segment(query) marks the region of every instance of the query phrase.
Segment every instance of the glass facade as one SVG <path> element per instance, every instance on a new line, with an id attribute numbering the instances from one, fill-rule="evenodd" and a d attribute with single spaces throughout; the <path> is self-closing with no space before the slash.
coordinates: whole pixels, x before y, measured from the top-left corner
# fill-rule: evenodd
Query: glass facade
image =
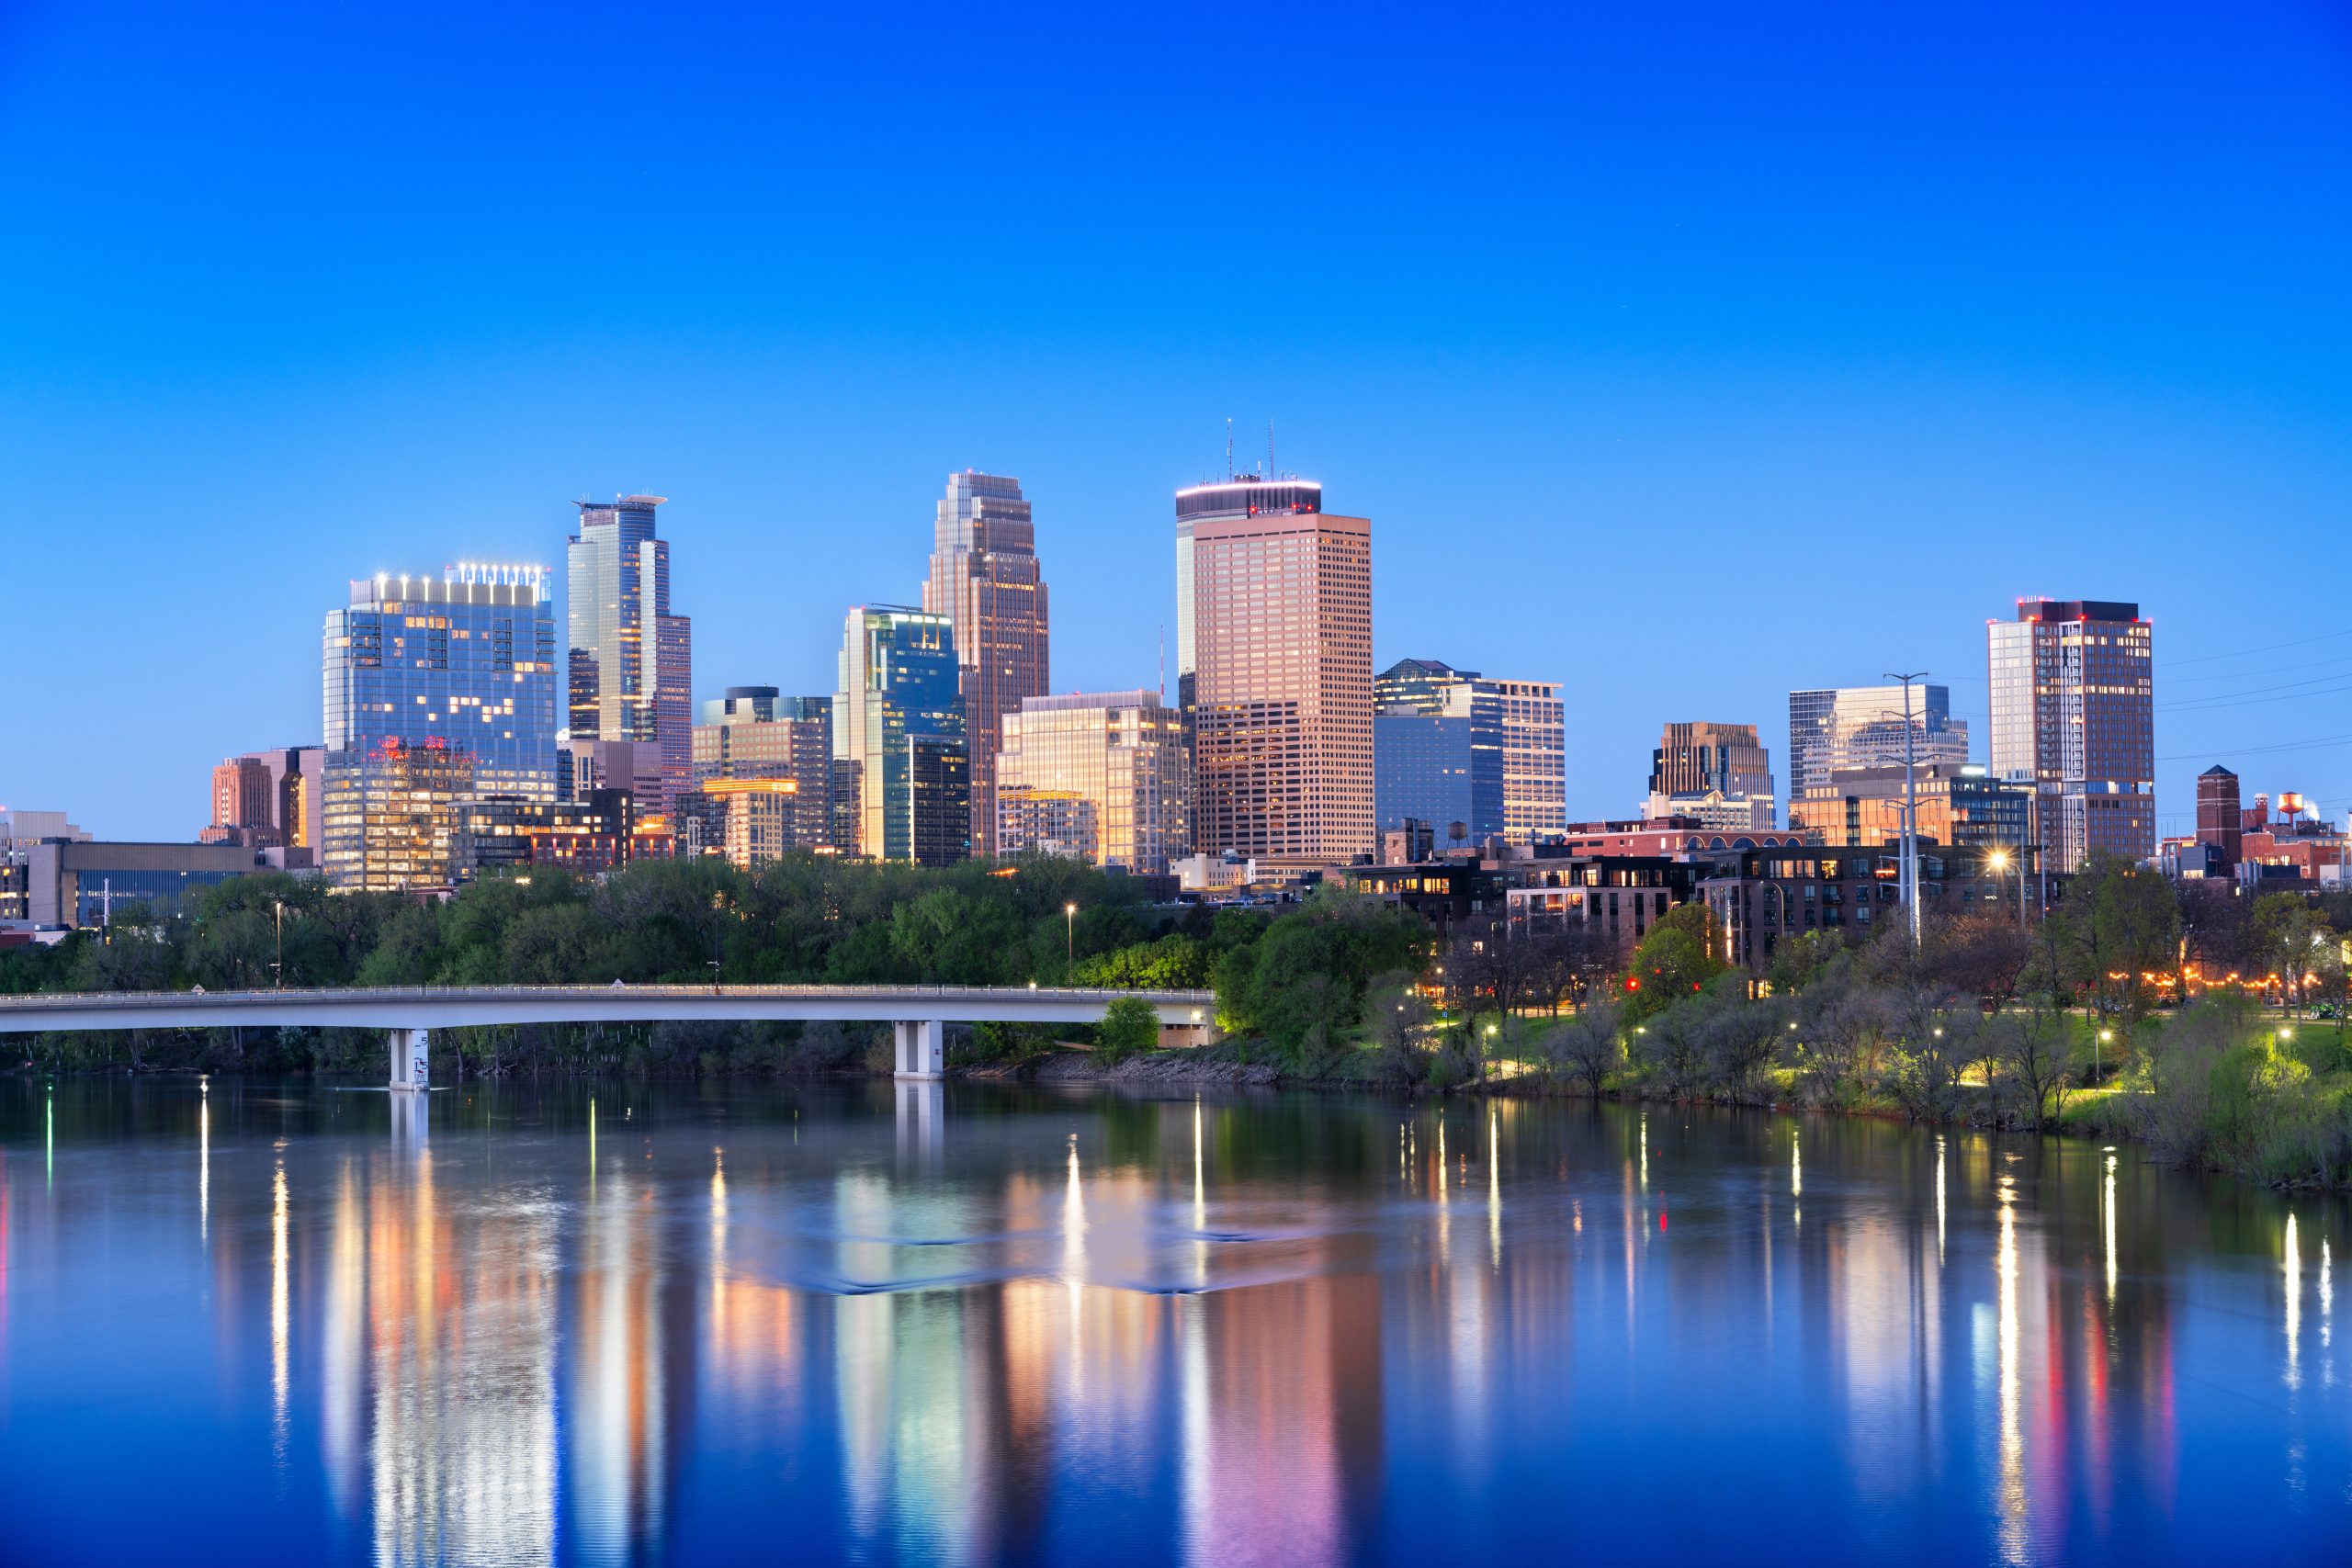
<path id="1" fill-rule="evenodd" d="M 1029 851 L 1067 854 L 1141 873 L 1160 874 L 1184 852 L 1186 841 L 1181 717 L 1153 693 L 1138 690 L 1107 694 L 1032 697 L 1002 720 L 997 840 L 1003 854 Z"/>
<path id="2" fill-rule="evenodd" d="M 552 802 L 557 794 L 555 629 L 543 569 L 464 565 L 449 568 L 442 578 L 386 576 L 352 582 L 348 606 L 328 614 L 323 637 L 325 750 L 319 829 L 325 872 L 334 886 L 379 889 L 449 881 L 447 804 L 472 794 Z M 433 805 L 439 820 L 423 829 L 409 820 L 411 806 Z"/>
<path id="3" fill-rule="evenodd" d="M 967 470 L 951 476 L 935 513 L 934 544 L 923 592 L 924 610 L 949 618 L 961 666 L 960 682 L 968 741 L 974 853 L 994 853 L 995 761 L 1003 715 L 1017 712 L 1023 699 L 1049 691 L 1047 592 L 1036 555 L 1031 504 L 1023 498 L 1017 479 Z"/>
<path id="4" fill-rule="evenodd" d="M 475 756 L 437 738 L 413 746 L 392 737 L 366 749 L 329 752 L 324 799 L 324 874 L 340 890 L 391 892 L 453 885 L 457 871 L 451 850 L 458 806 L 477 793 Z"/>
<path id="5" fill-rule="evenodd" d="M 2132 603 L 2031 600 L 2019 602 L 2015 621 L 1987 624 L 1992 772 L 2003 779 L 2032 783 L 2037 791 L 2037 830 L 2051 869 L 2072 873 L 2096 849 L 2144 860 L 2155 854 L 2153 729 L 2152 628 Z"/>
<path id="6" fill-rule="evenodd" d="M 1430 823 L 1441 836 L 1457 820 L 1472 840 L 1498 836 L 1521 844 L 1566 828 L 1564 712 L 1556 682 L 1491 680 L 1431 660 L 1406 660 L 1374 679 L 1374 817 L 1382 830 L 1396 830 L 1408 816 Z"/>
<path id="7" fill-rule="evenodd" d="M 1789 792 L 1792 807 L 1814 786 L 1826 784 L 1833 769 L 1901 764 L 1905 759 L 1905 692 L 1900 684 L 1791 692 L 1789 699 Z M 1914 762 L 1960 766 L 1969 761 L 1969 739 L 1966 722 L 1951 718 L 1949 689 L 1941 685 L 1915 685 L 1910 692 L 1910 741 Z"/>
<path id="8" fill-rule="evenodd" d="M 671 613 L 669 544 L 656 536 L 656 511 L 665 497 L 628 494 L 609 503 L 579 502 L 581 531 L 571 538 L 567 553 L 569 651 L 567 713 L 571 738 L 575 741 L 615 740 L 652 743 L 659 750 L 662 799 L 637 803 L 643 814 L 665 814 L 692 780 L 691 618 Z"/>
<path id="9" fill-rule="evenodd" d="M 845 853 L 931 864 L 953 863 L 970 856 L 970 818 L 968 755 L 952 623 L 944 616 L 900 606 L 861 606 L 849 611 L 839 660 L 832 724 L 835 842 Z"/>

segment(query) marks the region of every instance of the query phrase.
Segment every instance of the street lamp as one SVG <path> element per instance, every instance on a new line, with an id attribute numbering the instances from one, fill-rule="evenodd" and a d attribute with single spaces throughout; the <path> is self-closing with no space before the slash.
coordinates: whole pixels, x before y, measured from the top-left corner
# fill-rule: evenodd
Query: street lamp
<path id="1" fill-rule="evenodd" d="M 1078 907 L 1075 902 L 1069 902 L 1065 905 L 1066 923 L 1066 968 L 1074 969 L 1074 917 Z"/>
<path id="2" fill-rule="evenodd" d="M 2103 1067 L 2103 1045 L 2113 1039 L 2113 1030 L 2102 1027 L 2098 1032 L 2095 1043 L 2094 1063 L 2094 1081 L 2098 1078 Z"/>
<path id="3" fill-rule="evenodd" d="M 273 900 L 275 914 L 276 954 L 273 965 L 275 988 L 283 989 L 283 957 L 282 947 L 283 905 L 282 900 Z"/>

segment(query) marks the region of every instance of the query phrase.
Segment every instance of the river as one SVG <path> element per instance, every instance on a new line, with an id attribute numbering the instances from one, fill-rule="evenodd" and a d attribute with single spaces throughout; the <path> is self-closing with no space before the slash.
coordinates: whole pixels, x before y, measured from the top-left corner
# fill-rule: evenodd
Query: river
<path id="1" fill-rule="evenodd" d="M 1563 1102 L 1425 1103 L 1298 1094 L 1150 1100 L 984 1086 L 499 1083 L 410 1097 L 302 1082 L 0 1082 L 0 1557 L 21 1562 L 2342 1562 L 2352 1553 L 2352 1361 L 2333 1338 L 2346 1209 L 2149 1168 L 2131 1150 L 1851 1121 Z"/>

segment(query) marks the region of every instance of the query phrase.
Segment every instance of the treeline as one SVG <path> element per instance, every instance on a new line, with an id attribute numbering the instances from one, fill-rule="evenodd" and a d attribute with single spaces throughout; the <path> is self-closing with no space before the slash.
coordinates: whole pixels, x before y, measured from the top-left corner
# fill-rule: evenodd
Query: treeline
<path id="1" fill-rule="evenodd" d="M 1375 1046 L 1396 1076 L 1445 1083 L 1489 1074 L 1498 1055 L 1551 1087 L 1582 1093 L 1880 1112 L 2037 1130 L 2069 1127 L 2143 1136 L 2161 1158 L 2274 1182 L 2342 1185 L 2352 1180 L 2352 1046 L 2345 1033 L 2345 949 L 2352 907 L 2286 893 L 2245 901 L 2226 917 L 2201 889 L 2182 899 L 2163 877 L 2123 860 L 2102 857 L 2085 869 L 2046 921 L 2027 931 L 1998 914 L 1928 919 L 1917 947 L 1899 918 L 1854 933 L 1819 931 L 1784 942 L 1763 985 L 1724 963 L 1722 934 L 1703 906 L 1675 910 L 1650 931 L 1628 967 L 1612 972 L 1564 952 L 1465 938 L 1447 957 L 1448 986 L 1435 998 L 1405 988 L 1374 1004 Z M 2217 978 L 2233 968 L 2256 983 L 2205 987 L 2181 1001 L 2183 959 Z M 1566 995 L 1566 1016 L 1530 1018 Z"/>
<path id="2" fill-rule="evenodd" d="M 1329 897 L 1283 910 L 1155 908 L 1135 880 L 1054 856 L 935 869 L 797 855 L 745 872 L 716 858 L 640 863 L 594 881 L 545 870 L 475 882 L 447 901 L 327 892 L 317 879 L 258 874 L 200 889 L 171 911 L 118 907 L 111 930 L 0 953 L 0 992 L 260 988 L 308 987 L 586 983 L 1072 985 L 1216 989 L 1224 1027 L 1289 1043 L 1332 1035 L 1354 1024 L 1374 974 L 1424 959 L 1428 932 L 1418 919 Z M 866 1064 L 876 1046 L 868 1030 L 676 1024 L 648 1029 L 597 1026 L 449 1032 L 467 1069 L 492 1072 L 545 1066 L 616 1066 L 656 1071 L 826 1070 Z M 376 1071 L 383 1043 L 370 1032 L 249 1029 L 55 1035 L 30 1042 L 29 1059 L 42 1066 Z M 963 1055 L 1022 1054 L 1044 1043 L 1036 1032 L 987 1027 L 957 1041 Z"/>

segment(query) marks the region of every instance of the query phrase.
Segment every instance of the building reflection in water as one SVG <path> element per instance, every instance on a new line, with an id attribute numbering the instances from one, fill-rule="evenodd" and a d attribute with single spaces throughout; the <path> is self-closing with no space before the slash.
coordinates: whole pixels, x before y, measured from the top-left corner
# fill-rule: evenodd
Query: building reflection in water
<path id="1" fill-rule="evenodd" d="M 1554 1111 L 1518 1103 L 1363 1114 L 1359 1169 L 1311 1192 L 1265 1178 L 1235 1132 L 1251 1111 L 1180 1101 L 1077 1134 L 1035 1128 L 975 1163 L 930 1105 L 893 1094 L 852 1155 L 736 1126 L 662 1163 L 623 1114 L 561 1150 L 560 1164 L 485 1184 L 468 1136 L 418 1126 L 319 1168 L 281 1145 L 267 1170 L 269 1404 L 279 1461 L 314 1393 L 327 1497 L 371 1537 L 377 1563 L 657 1562 L 673 1550 L 687 1457 L 734 1421 L 762 1462 L 794 1472 L 853 1555 L 957 1562 L 1053 1556 L 1074 1497 L 1125 1496 L 1193 1562 L 1343 1562 L 1374 1552 L 1400 1473 L 1468 1498 L 1509 1466 L 1528 1419 L 1609 1424 L 1611 1400 L 1705 1400 L 1690 1356 L 1719 1380 L 1764 1369 L 1775 1397 L 1822 1400 L 1841 1481 L 1864 1499 L 1911 1498 L 1943 1468 L 1981 1509 L 1989 1556 L 2039 1562 L 2140 1505 L 2168 1506 L 2175 1478 L 2170 1308 L 2148 1211 L 2111 1153 L 2058 1160 L 1965 1133 L 1915 1140 L 1897 1171 L 1855 1179 L 1854 1129 L 1756 1122 L 1735 1176 L 1700 1184 L 1687 1123 L 1600 1116 L 1562 1134 Z M 2321 1383 L 2332 1318 L 2332 1247 L 2291 1215 L 2265 1236 L 2262 1278 L 2283 1287 L 2283 1376 L 2290 1393 Z M 225 1178 L 211 1216 L 209 1106 L 198 1115 L 199 1223 L 232 1317 L 237 1236 L 257 1250 L 262 1188 Z"/>

